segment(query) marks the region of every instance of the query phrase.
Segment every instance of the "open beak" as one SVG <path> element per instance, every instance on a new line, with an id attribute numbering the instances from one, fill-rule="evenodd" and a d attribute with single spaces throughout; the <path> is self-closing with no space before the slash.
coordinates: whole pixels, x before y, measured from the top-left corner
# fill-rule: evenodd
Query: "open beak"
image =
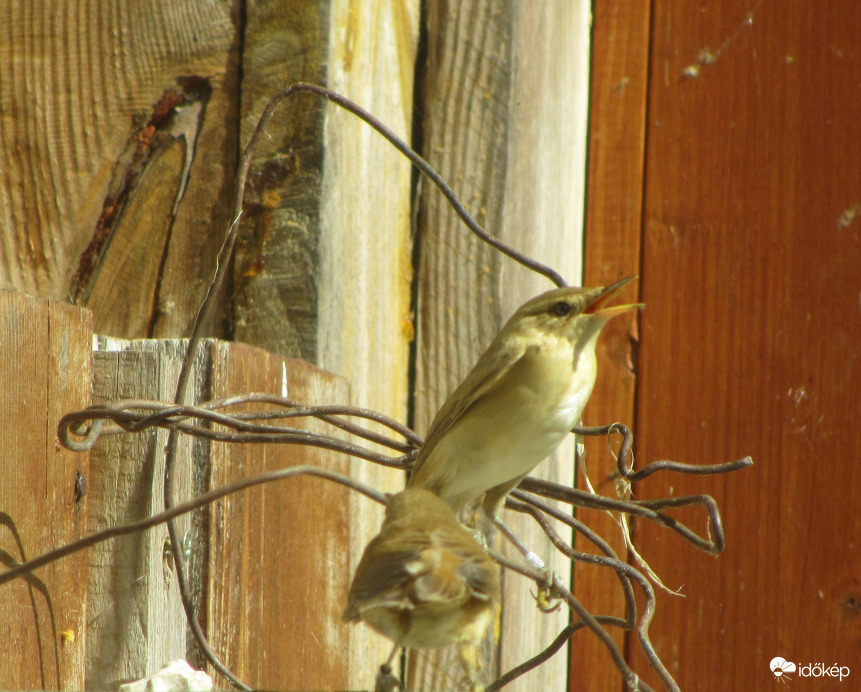
<path id="1" fill-rule="evenodd" d="M 634 309 L 639 309 L 646 306 L 641 303 L 627 304 L 609 307 L 605 307 L 625 286 L 639 277 L 633 276 L 624 278 L 603 289 L 589 304 L 582 313 L 585 314 L 590 314 L 603 317 L 608 319 L 624 312 Z"/>

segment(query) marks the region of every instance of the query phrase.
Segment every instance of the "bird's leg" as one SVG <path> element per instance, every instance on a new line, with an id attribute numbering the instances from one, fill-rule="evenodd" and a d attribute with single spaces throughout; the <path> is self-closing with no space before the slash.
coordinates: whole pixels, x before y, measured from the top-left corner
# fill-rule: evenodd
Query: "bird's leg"
<path id="1" fill-rule="evenodd" d="M 562 604 L 563 599 L 556 595 L 556 585 L 559 575 L 543 566 L 540 570 L 545 573 L 546 579 L 544 583 L 538 586 L 537 593 L 530 592 L 535 599 L 539 610 L 545 613 L 552 613 L 560 609 Z"/>
<path id="2" fill-rule="evenodd" d="M 480 683 L 478 679 L 478 656 L 475 643 L 471 642 L 466 642 L 459 648 L 459 659 L 470 684 L 470 692 L 484 692 L 485 688 L 484 684 Z"/>
<path id="3" fill-rule="evenodd" d="M 561 601 L 553 604 L 552 600 L 560 600 L 554 595 L 556 583 L 561 581 L 558 575 L 547 567 L 541 558 L 535 553 L 526 547 L 498 516 L 493 516 L 490 521 L 508 538 L 523 555 L 530 566 L 544 573 L 545 579 L 543 583 L 538 586 L 538 593 L 534 594 L 539 610 L 546 613 L 556 612 L 561 606 Z"/>
<path id="4" fill-rule="evenodd" d="M 390 655 L 385 663 L 381 665 L 375 681 L 374 692 L 392 692 L 395 690 L 403 690 L 403 686 L 400 680 L 393 674 L 391 665 L 396 655 L 402 648 L 397 644 L 395 644 Z"/>
<path id="5" fill-rule="evenodd" d="M 482 506 L 487 516 L 495 518 L 504 504 L 506 498 L 512 490 L 516 488 L 520 483 L 528 474 L 524 474 L 512 480 L 494 487 L 486 491 L 482 500 Z"/>

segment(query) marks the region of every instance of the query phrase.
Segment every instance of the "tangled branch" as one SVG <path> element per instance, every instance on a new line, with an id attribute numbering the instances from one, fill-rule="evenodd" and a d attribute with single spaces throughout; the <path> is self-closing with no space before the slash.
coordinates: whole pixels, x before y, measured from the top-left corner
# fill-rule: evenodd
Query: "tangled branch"
<path id="1" fill-rule="evenodd" d="M 232 396 L 191 406 L 178 406 L 155 401 L 120 401 L 110 406 L 93 407 L 68 414 L 61 419 L 58 434 L 64 445 L 77 450 L 89 449 L 102 434 L 138 432 L 157 426 L 201 438 L 226 442 L 300 444 L 334 450 L 394 468 L 409 469 L 423 440 L 418 434 L 394 420 L 375 411 L 348 406 L 307 406 L 276 395 L 253 393 Z M 625 616 L 593 615 L 556 578 L 549 587 L 553 597 L 565 601 L 579 619 L 564 628 L 554 642 L 541 653 L 501 676 L 487 690 L 498 689 L 552 657 L 579 629 L 588 628 L 603 642 L 630 689 L 651 690 L 629 667 L 605 627 L 635 630 L 642 650 L 669 690 L 679 689 L 652 647 L 648 632 L 655 608 L 654 588 L 644 574 L 621 559 L 604 540 L 582 522 L 547 503 L 543 498 L 561 501 L 578 508 L 610 510 L 647 519 L 675 531 L 695 547 L 715 555 L 724 549 L 724 534 L 718 506 L 708 494 L 644 501 L 608 498 L 536 478 L 526 478 L 506 503 L 506 508 L 532 516 L 555 548 L 571 560 L 607 567 L 615 573 L 625 596 Z M 144 521 L 91 536 L 1 575 L 0 582 L 116 535 L 143 530 L 246 487 L 303 474 L 315 475 L 340 483 L 384 503 L 383 495 L 349 478 L 314 467 L 295 467 L 236 481 Z M 731 472 L 752 465 L 749 457 L 725 464 L 702 466 L 657 460 L 634 472 L 630 459 L 634 436 L 628 427 L 617 423 L 595 428 L 576 428 L 571 432 L 588 435 L 621 435 L 622 441 L 616 458 L 619 475 L 628 480 L 641 480 L 659 471 L 701 475 Z M 401 453 L 390 457 L 329 435 L 282 425 L 281 421 L 310 416 L 367 441 Z M 703 538 L 680 521 L 659 511 L 666 508 L 702 505 L 708 516 L 708 538 Z M 494 560 L 547 588 L 547 573 L 529 565 L 516 563 L 492 551 Z M 554 529 L 553 520 L 561 522 L 593 544 L 601 554 L 578 551 Z M 396 437 L 376 433 L 349 419 L 370 420 L 389 429 Z M 256 411 L 229 412 L 230 408 L 251 402 L 271 407 Z M 636 584 L 646 604 L 638 619 L 634 590 Z"/>
<path id="2" fill-rule="evenodd" d="M 193 326 L 173 403 L 131 400 L 69 413 L 61 420 L 58 433 L 62 444 L 77 452 L 91 448 L 101 435 L 139 432 L 157 427 L 169 430 L 164 479 L 165 511 L 144 520 L 103 530 L 0 573 L 0 584 L 28 575 L 36 568 L 116 536 L 142 531 L 164 522 L 168 523 L 176 575 L 189 626 L 201 650 L 211 665 L 240 690 L 250 689 L 220 662 L 208 645 L 193 608 L 182 549 L 173 519 L 229 494 L 256 485 L 308 474 L 339 483 L 382 503 L 386 496 L 348 477 L 314 466 L 292 467 L 238 480 L 180 504 L 172 504 L 172 473 L 180 434 L 233 443 L 269 443 L 310 445 L 336 451 L 394 468 L 410 469 L 423 440 L 415 432 L 378 412 L 346 406 L 304 406 L 292 400 L 267 394 L 244 394 L 192 405 L 186 400 L 190 370 L 201 342 L 201 326 L 212 310 L 229 266 L 239 227 L 244 191 L 251 160 L 277 109 L 290 96 L 303 92 L 318 95 L 361 118 L 385 138 L 438 187 L 467 227 L 486 243 L 562 287 L 566 281 L 552 269 L 503 244 L 473 220 L 447 184 L 429 164 L 371 114 L 339 94 L 315 85 L 298 83 L 279 93 L 268 103 L 240 159 L 235 183 L 232 220 L 219 253 L 215 272 Z M 648 631 L 655 609 L 654 589 L 645 574 L 621 560 L 607 543 L 583 523 L 548 504 L 541 498 L 563 501 L 575 507 L 607 510 L 652 521 L 674 530 L 696 548 L 716 555 L 724 549 L 724 534 L 717 505 L 710 496 L 701 495 L 645 501 L 605 497 L 528 477 L 506 502 L 506 507 L 533 517 L 556 549 L 572 560 L 606 567 L 614 572 L 625 596 L 625 617 L 590 613 L 557 578 L 531 564 L 521 563 L 490 552 L 497 562 L 531 580 L 553 598 L 564 601 L 577 618 L 541 653 L 501 676 L 486 689 L 495 691 L 553 656 L 576 631 L 589 628 L 604 644 L 630 690 L 651 690 L 629 666 L 608 632 L 609 626 L 636 632 L 641 648 L 669 691 L 679 689 L 650 643 Z M 635 471 L 630 460 L 634 437 L 627 427 L 616 423 L 599 428 L 576 428 L 571 432 L 584 435 L 621 435 L 622 441 L 616 457 L 619 476 L 630 484 L 661 471 L 690 474 L 717 474 L 751 466 L 749 457 L 727 464 L 699 466 L 659 460 Z M 366 442 L 393 450 L 392 456 L 325 434 L 320 434 L 283 424 L 287 420 L 311 416 Z M 704 538 L 662 510 L 700 504 L 708 515 L 708 538 Z M 554 520 L 568 526 L 595 546 L 599 554 L 579 552 L 555 530 Z M 367 420 L 390 430 L 393 438 L 370 430 L 356 421 Z M 235 406 L 249 403 L 267 406 L 264 410 L 249 412 L 230 411 Z M 634 586 L 642 592 L 645 604 L 642 614 L 637 613 Z M 532 555 L 523 545 L 524 556 Z"/>

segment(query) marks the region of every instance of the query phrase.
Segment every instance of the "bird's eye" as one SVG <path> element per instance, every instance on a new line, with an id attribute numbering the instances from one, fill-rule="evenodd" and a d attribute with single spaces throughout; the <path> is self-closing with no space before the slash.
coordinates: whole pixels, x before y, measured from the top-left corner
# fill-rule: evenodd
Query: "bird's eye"
<path id="1" fill-rule="evenodd" d="M 554 304 L 551 308 L 551 312 L 553 315 L 561 317 L 566 315 L 572 310 L 571 305 L 563 301 L 561 301 Z"/>

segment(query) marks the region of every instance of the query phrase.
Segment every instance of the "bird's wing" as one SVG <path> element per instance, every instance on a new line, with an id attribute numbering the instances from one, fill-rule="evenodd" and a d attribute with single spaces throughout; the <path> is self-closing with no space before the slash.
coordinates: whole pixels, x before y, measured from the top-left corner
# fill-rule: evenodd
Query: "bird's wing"
<path id="1" fill-rule="evenodd" d="M 411 595 L 417 602 L 444 605 L 461 604 L 474 596 L 481 598 L 499 600 L 499 590 L 495 564 L 491 561 L 481 546 L 458 525 L 442 527 L 431 532 L 429 547 L 422 551 L 422 563 L 431 569 L 424 570 L 414 580 L 410 588 Z"/>
<path id="2" fill-rule="evenodd" d="M 438 606 L 455 605 L 462 603 L 467 600 L 470 594 L 464 579 L 458 574 L 458 567 L 463 563 L 454 551 L 433 545 L 422 552 L 422 565 L 431 568 L 421 570 L 410 584 L 409 590 L 412 600 L 418 604 L 433 604 Z"/>
<path id="3" fill-rule="evenodd" d="M 456 570 L 458 577 L 473 596 L 499 602 L 501 597 L 497 566 L 483 547 L 470 536 L 466 536 L 466 542 L 459 536 L 452 541 L 443 536 L 442 545 L 451 551 L 457 554 L 458 560 Z"/>
<path id="4" fill-rule="evenodd" d="M 386 605 L 407 608 L 412 607 L 407 591 L 410 581 L 418 574 L 433 567 L 424 564 L 423 551 L 429 547 L 429 538 L 424 531 L 408 531 L 400 530 L 398 534 L 397 545 L 393 551 L 386 532 L 380 534 L 369 543 L 356 570 L 350 589 L 347 606 L 343 615 L 344 620 L 348 621 L 357 619 L 360 612 L 366 608 Z"/>
<path id="5" fill-rule="evenodd" d="M 425 441 L 421 448 L 413 472 L 414 476 L 425 459 L 429 456 L 438 442 L 465 413 L 481 399 L 491 394 L 513 374 L 526 351 L 522 346 L 513 345 L 508 348 L 500 350 L 488 348 L 462 383 L 449 397 L 438 412 L 432 422 Z M 487 356 L 493 350 L 497 352 L 492 356 Z"/>

